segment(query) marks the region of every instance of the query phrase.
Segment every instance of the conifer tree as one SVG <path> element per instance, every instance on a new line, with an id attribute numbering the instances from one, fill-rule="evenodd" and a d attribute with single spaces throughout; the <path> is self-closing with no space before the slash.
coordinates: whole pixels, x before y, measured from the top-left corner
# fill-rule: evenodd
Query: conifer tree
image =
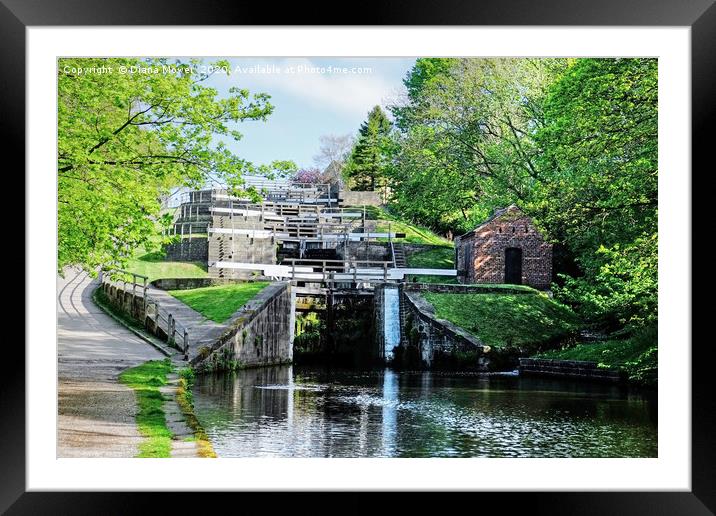
<path id="1" fill-rule="evenodd" d="M 384 178 L 385 158 L 382 149 L 383 142 L 391 130 L 391 123 L 387 116 L 380 106 L 375 106 L 369 113 L 366 121 L 362 123 L 358 136 L 345 169 L 346 175 L 353 189 L 361 191 L 371 191 L 384 186 Z"/>

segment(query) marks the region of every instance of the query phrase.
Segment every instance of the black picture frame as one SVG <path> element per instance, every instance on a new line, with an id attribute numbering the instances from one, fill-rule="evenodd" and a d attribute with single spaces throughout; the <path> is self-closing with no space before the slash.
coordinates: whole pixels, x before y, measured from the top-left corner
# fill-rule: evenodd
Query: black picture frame
<path id="1" fill-rule="evenodd" d="M 469 3 L 461 0 L 363 2 L 351 14 L 328 20 L 327 13 L 336 12 L 330 5 L 283 3 L 275 10 L 260 2 L 167 0 L 107 0 L 99 4 L 90 0 L 0 0 L 0 104 L 2 143 L 7 149 L 3 156 L 18 156 L 14 170 L 24 170 L 25 130 L 25 30 L 28 26 L 101 25 L 281 25 L 302 22 L 311 25 L 424 25 L 677 26 L 691 27 L 692 119 L 692 182 L 707 174 L 706 165 L 711 164 L 716 108 L 716 0 L 483 0 Z M 716 409 L 711 382 L 714 354 L 711 338 L 691 342 L 692 364 L 692 492 L 488 493 L 461 494 L 449 504 L 456 508 L 478 503 L 528 510 L 533 514 L 714 514 L 716 510 L 716 462 L 714 452 Z M 23 349 L 5 335 L 4 357 L 6 366 L 0 378 L 0 510 L 13 514 L 123 514 L 146 511 L 150 496 L 162 496 L 162 511 L 190 512 L 196 502 L 207 509 L 223 506 L 233 494 L 209 493 L 211 504 L 190 493 L 153 494 L 25 492 L 25 361 Z M 372 495 L 353 493 L 339 505 L 292 501 L 293 507 L 305 510 L 308 503 L 311 512 L 353 512 L 373 506 Z M 270 497 L 273 509 L 282 500 L 274 495 L 241 493 L 241 505 L 247 508 Z M 707 307 L 692 299 L 692 324 L 708 321 Z M 404 497 L 403 511 L 425 503 L 423 494 L 414 493 Z M 708 268 L 708 255 L 692 256 L 692 270 Z M 712 218 L 699 216 L 692 210 L 693 231 Z M 33 185 L 16 184 L 27 193 Z"/>

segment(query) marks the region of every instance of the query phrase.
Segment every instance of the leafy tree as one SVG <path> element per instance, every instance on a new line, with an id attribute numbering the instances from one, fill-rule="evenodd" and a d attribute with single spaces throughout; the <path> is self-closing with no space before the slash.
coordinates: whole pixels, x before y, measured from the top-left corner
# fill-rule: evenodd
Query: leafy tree
<path id="1" fill-rule="evenodd" d="M 384 147 L 390 158 L 386 167 L 393 207 L 403 215 L 444 232 L 469 230 L 496 208 L 517 202 L 554 241 L 562 244 L 578 268 L 576 274 L 562 275 L 557 294 L 581 310 L 582 314 L 613 329 L 626 325 L 631 328 L 655 323 L 657 300 L 657 62 L 653 59 L 453 59 L 441 61 L 419 59 L 404 81 L 408 92 L 406 103 L 391 107 L 398 128 Z"/>
<path id="2" fill-rule="evenodd" d="M 375 106 L 369 113 L 366 121 L 361 125 L 358 137 L 345 168 L 345 172 L 355 190 L 375 190 L 379 187 L 384 186 L 384 177 L 385 157 L 383 151 L 384 141 L 391 130 L 391 123 L 387 116 L 380 106 Z"/>
<path id="3" fill-rule="evenodd" d="M 438 229 L 464 231 L 470 229 L 495 208 L 526 200 L 533 184 L 539 179 L 534 159 L 539 151 L 534 142 L 535 129 L 541 122 L 543 101 L 546 89 L 565 66 L 566 60 L 550 59 L 449 59 L 438 61 L 434 60 L 418 60 L 404 82 L 409 92 L 407 105 L 392 106 L 391 111 L 400 121 L 388 174 L 395 201 L 405 200 L 403 208 L 409 210 L 410 203 L 438 205 L 422 222 Z M 412 176 L 421 162 L 430 163 L 431 173 Z"/>
<path id="4" fill-rule="evenodd" d="M 78 59 L 59 60 L 58 74 L 58 270 L 68 265 L 79 265 L 91 270 L 101 265 L 122 263 L 136 247 L 147 243 L 159 221 L 170 222 L 160 216 L 160 199 L 173 187 L 200 187 L 210 181 L 220 182 L 233 189 L 241 189 L 241 172 L 257 170 L 254 166 L 232 154 L 221 141 L 216 143 L 215 136 L 239 139 L 242 135 L 231 127 L 237 122 L 266 119 L 273 109 L 266 94 L 251 95 L 246 89 L 231 88 L 227 98 L 219 98 L 217 91 L 204 83 L 211 73 L 202 73 L 195 59 L 187 63 L 171 62 L 165 59 Z M 261 171 L 289 171 L 293 164 L 286 162 L 278 162 L 262 167 Z M 228 67 L 228 63 L 218 62 L 216 67 Z"/>
<path id="5" fill-rule="evenodd" d="M 411 123 L 412 117 L 420 108 L 425 97 L 423 94 L 426 89 L 430 87 L 434 80 L 438 81 L 448 75 L 452 67 L 460 61 L 456 58 L 419 58 L 413 67 L 408 73 L 403 81 L 406 90 L 407 98 L 407 102 L 391 106 L 390 110 L 394 117 L 396 126 L 402 130 L 407 129 Z"/>
<path id="6" fill-rule="evenodd" d="M 543 178 L 535 189 L 529 209 L 542 220 L 554 237 L 567 243 L 583 273 L 579 278 L 566 278 L 560 295 L 582 306 L 585 314 L 594 315 L 616 326 L 622 325 L 639 326 L 655 323 L 657 310 L 658 142 L 658 114 L 657 61 L 653 59 L 585 59 L 576 61 L 550 90 L 545 103 L 545 122 L 536 135 L 541 152 L 538 163 Z"/>

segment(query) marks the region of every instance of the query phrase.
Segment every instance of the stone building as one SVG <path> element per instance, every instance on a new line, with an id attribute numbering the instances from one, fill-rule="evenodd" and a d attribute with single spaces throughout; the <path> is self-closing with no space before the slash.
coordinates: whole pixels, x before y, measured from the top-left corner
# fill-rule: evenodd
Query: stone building
<path id="1" fill-rule="evenodd" d="M 496 210 L 489 219 L 471 231 L 455 239 L 456 263 L 459 281 L 466 283 L 497 283 L 524 284 L 540 289 L 548 289 L 552 279 L 552 244 L 546 242 L 532 221 L 515 204 L 505 208 Z"/>

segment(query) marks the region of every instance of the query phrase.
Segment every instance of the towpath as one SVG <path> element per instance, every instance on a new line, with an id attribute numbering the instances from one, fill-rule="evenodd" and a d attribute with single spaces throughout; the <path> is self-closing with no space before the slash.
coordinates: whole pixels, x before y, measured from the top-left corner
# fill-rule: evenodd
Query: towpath
<path id="1" fill-rule="evenodd" d="M 83 271 L 68 268 L 64 278 L 57 277 L 58 324 L 58 457 L 133 457 L 137 455 L 142 438 L 138 431 L 135 420 L 137 408 L 134 392 L 118 381 L 119 374 L 124 370 L 149 360 L 166 358 L 161 353 L 103 312 L 90 298 L 98 282 Z M 173 441 L 172 456 L 196 456 L 194 442 Z M 169 419 L 177 416 L 173 402 L 164 404 Z"/>

